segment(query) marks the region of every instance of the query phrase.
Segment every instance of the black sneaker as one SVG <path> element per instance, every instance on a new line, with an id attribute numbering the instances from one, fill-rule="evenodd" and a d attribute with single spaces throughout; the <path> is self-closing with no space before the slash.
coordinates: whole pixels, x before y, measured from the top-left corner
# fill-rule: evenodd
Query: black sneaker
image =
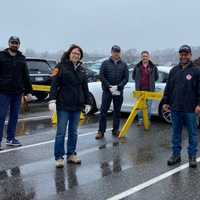
<path id="1" fill-rule="evenodd" d="M 197 163 L 196 158 L 195 156 L 191 156 L 190 158 L 189 156 L 189 167 L 192 168 L 196 168 L 197 167 Z"/>
<path id="2" fill-rule="evenodd" d="M 18 147 L 23 145 L 18 141 L 18 140 L 14 138 L 15 139 L 9 140 L 7 140 L 6 145 L 11 146 Z"/>
<path id="3" fill-rule="evenodd" d="M 172 155 L 167 162 L 168 165 L 170 166 L 175 165 L 181 162 L 181 157 L 179 156 Z"/>
<path id="4" fill-rule="evenodd" d="M 0 151 L 3 150 L 2 144 L 0 142 Z"/>

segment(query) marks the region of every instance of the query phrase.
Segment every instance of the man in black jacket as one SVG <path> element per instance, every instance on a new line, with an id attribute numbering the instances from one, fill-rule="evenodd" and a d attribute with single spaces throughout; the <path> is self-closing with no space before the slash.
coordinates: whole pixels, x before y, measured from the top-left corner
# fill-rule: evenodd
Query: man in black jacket
<path id="1" fill-rule="evenodd" d="M 100 78 L 102 83 L 102 87 L 103 91 L 102 98 L 101 111 L 100 109 L 101 114 L 100 115 L 99 128 L 98 132 L 96 136 L 96 139 L 102 139 L 106 130 L 106 119 L 107 113 L 112 101 L 113 101 L 113 128 L 112 132 L 114 136 L 118 136 L 119 132 L 120 118 L 120 114 L 121 108 L 123 101 L 123 91 L 124 87 L 128 81 L 129 74 L 127 64 L 122 61 L 120 57 L 121 55 L 121 50 L 119 46 L 115 45 L 116 46 L 113 46 L 111 50 L 112 56 L 107 60 L 103 62 L 100 71 Z"/>
<path id="2" fill-rule="evenodd" d="M 150 53 L 147 51 L 143 51 L 141 54 L 141 60 L 135 67 L 133 71 L 132 77 L 135 82 L 135 87 L 136 91 L 155 91 L 155 83 L 158 79 L 159 78 L 158 71 L 157 67 L 154 64 L 150 59 Z M 138 113 L 138 126 L 140 126 L 143 124 L 142 113 L 140 110 Z M 151 117 L 151 106 L 152 102 L 150 99 L 149 101 L 147 101 L 148 109 L 149 121 Z"/>
<path id="3" fill-rule="evenodd" d="M 170 71 L 169 76 L 166 87 L 164 92 L 163 103 L 164 101 L 163 109 L 167 111 L 167 110 L 171 109 L 173 131 L 172 138 L 172 155 L 168 161 L 168 165 L 174 165 L 181 162 L 181 137 L 183 125 L 185 125 L 188 131 L 189 139 L 188 153 L 189 157 L 189 163 L 190 167 L 196 167 L 197 165 L 196 159 L 197 147 L 198 140 L 197 139 L 197 132 L 196 113 L 200 113 L 200 72 L 198 68 L 194 66 L 191 61 L 192 55 L 191 48 L 187 45 L 182 45 L 179 51 L 180 63 L 176 66 Z"/>
<path id="4" fill-rule="evenodd" d="M 15 37 L 11 36 L 9 40 L 9 48 L 6 49 L 0 52 L 0 148 L 2 151 L 2 145 L 1 145 L 5 120 L 8 111 L 9 109 L 10 113 L 7 131 L 7 140 L 6 144 L 10 146 L 21 146 L 20 142 L 15 139 L 16 125 L 17 125 L 18 115 L 20 107 L 22 94 L 27 95 L 24 97 L 28 100 L 31 96 L 30 93 L 32 88 L 30 82 L 29 75 L 26 63 L 25 58 L 19 50 L 20 42 L 19 37 Z"/>

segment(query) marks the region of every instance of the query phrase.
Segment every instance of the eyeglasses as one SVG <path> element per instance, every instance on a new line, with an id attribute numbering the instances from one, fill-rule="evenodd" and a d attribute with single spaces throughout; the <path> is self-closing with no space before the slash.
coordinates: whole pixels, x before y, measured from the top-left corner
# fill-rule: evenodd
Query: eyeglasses
<path id="1" fill-rule="evenodd" d="M 82 54 L 75 52 L 71 52 L 71 54 L 79 56 Z"/>

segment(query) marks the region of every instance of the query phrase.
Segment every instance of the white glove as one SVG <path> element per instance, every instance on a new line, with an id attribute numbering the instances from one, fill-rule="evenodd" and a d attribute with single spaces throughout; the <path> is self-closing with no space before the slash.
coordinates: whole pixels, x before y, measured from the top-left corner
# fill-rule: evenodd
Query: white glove
<path id="1" fill-rule="evenodd" d="M 115 96 L 119 96 L 121 94 L 120 91 L 117 90 L 113 92 L 112 95 Z"/>
<path id="2" fill-rule="evenodd" d="M 33 98 L 32 94 L 26 94 L 28 95 L 24 96 L 26 102 L 30 102 Z"/>
<path id="3" fill-rule="evenodd" d="M 85 105 L 85 107 L 84 111 L 86 115 L 91 111 L 91 105 Z"/>
<path id="4" fill-rule="evenodd" d="M 55 112 L 56 112 L 56 100 L 52 100 L 48 102 L 50 103 L 49 104 L 48 107 L 50 111 Z"/>
<path id="5" fill-rule="evenodd" d="M 115 86 L 111 86 L 110 89 L 111 94 L 112 93 L 117 91 L 118 88 L 116 84 Z"/>

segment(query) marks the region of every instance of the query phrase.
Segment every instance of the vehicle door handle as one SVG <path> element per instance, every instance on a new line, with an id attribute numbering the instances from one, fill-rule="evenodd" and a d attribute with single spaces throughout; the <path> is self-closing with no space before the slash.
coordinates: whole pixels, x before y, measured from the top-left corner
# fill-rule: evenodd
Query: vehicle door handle
<path id="1" fill-rule="evenodd" d="M 162 90 L 162 88 L 158 87 L 154 88 L 157 90 Z"/>

